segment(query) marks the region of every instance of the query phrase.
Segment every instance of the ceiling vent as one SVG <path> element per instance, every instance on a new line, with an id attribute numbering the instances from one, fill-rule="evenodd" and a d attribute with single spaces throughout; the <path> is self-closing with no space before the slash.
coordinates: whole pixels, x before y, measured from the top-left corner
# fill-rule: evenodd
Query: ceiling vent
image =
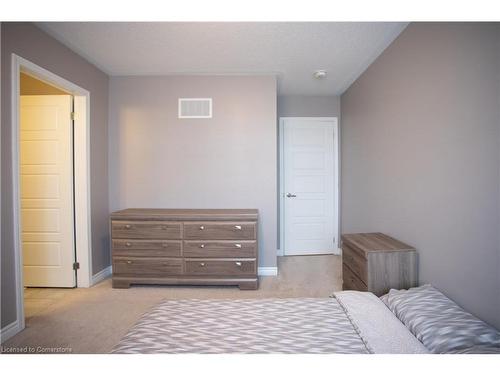
<path id="1" fill-rule="evenodd" d="M 179 98 L 178 105 L 178 118 L 183 119 L 191 118 L 192 119 L 212 118 L 212 98 Z"/>

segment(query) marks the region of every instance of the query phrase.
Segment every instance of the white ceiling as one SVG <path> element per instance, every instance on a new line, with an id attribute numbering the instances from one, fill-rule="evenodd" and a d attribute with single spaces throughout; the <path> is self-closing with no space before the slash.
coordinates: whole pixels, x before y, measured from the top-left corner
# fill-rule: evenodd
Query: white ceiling
<path id="1" fill-rule="evenodd" d="M 45 22 L 36 24 L 41 28 L 111 76 L 126 75 L 214 74 L 276 74 L 278 78 L 278 91 L 280 95 L 338 95 L 344 92 L 354 81 L 406 27 L 407 23 L 382 22 L 370 23 L 353 22 L 303 23 L 288 22 L 284 23 L 175 23 L 171 22 L 159 23 L 106 22 L 94 23 Z M 322 80 L 313 79 L 313 70 L 326 69 L 329 77 Z"/>

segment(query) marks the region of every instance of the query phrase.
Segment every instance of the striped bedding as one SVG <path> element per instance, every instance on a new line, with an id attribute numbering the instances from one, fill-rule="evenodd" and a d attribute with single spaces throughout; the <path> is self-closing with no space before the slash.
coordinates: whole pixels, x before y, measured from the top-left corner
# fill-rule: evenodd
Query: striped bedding
<path id="1" fill-rule="evenodd" d="M 500 332 L 460 307 L 437 289 L 430 285 L 425 285 L 407 290 L 391 290 L 381 299 L 393 313 L 408 329 L 418 339 L 433 353 L 440 354 L 483 354 L 500 353 Z"/>
<path id="2" fill-rule="evenodd" d="M 360 354 L 371 353 L 426 353 L 427 351 L 377 297 L 370 293 L 352 292 L 335 293 L 335 298 L 242 299 L 238 300 L 166 300 L 144 315 L 112 351 L 112 353 L 277 353 L 354 353 Z M 371 317 L 380 323 L 377 327 L 362 322 L 367 318 L 362 311 L 369 311 Z"/>

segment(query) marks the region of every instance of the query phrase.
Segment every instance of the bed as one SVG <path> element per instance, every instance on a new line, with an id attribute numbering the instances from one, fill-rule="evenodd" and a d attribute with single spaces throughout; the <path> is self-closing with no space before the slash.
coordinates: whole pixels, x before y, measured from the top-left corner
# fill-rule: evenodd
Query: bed
<path id="1" fill-rule="evenodd" d="M 402 291 L 392 290 L 380 299 L 370 292 L 345 291 L 334 293 L 331 298 L 242 299 L 238 300 L 165 300 L 142 317 L 111 352 L 120 354 L 151 353 L 204 353 L 208 354 L 243 353 L 367 354 L 484 353 L 500 353 L 500 333 L 496 330 L 462 309 L 430 285 Z"/>

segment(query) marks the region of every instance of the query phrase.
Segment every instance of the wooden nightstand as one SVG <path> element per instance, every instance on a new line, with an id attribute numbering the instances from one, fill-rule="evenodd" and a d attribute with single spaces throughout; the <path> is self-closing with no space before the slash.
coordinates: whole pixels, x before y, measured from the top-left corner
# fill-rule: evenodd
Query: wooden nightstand
<path id="1" fill-rule="evenodd" d="M 350 290 L 369 291 L 379 296 L 388 292 L 390 288 L 399 289 L 405 289 L 416 286 L 418 282 L 418 261 L 416 249 L 404 243 L 382 233 L 359 233 L 342 235 L 342 252 L 343 290 Z"/>

